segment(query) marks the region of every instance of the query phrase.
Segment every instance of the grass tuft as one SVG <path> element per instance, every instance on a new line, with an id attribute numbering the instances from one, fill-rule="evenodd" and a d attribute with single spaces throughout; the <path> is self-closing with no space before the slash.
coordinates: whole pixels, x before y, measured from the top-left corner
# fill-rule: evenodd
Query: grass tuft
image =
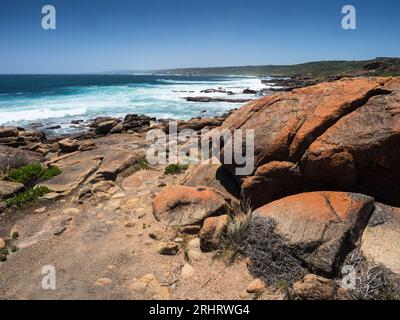
<path id="1" fill-rule="evenodd" d="M 171 164 L 166 167 L 164 171 L 164 172 L 166 175 L 179 174 L 185 171 L 189 168 L 189 164 L 181 164 L 177 163 L 179 164 Z"/>
<path id="2" fill-rule="evenodd" d="M 15 195 L 6 201 L 6 205 L 10 207 L 12 206 L 16 206 L 20 207 L 24 204 L 35 201 L 44 195 L 52 191 L 46 187 L 42 186 L 37 186 L 39 187 L 30 188 L 25 191 L 25 192 Z"/>
<path id="3" fill-rule="evenodd" d="M 246 241 L 247 237 L 247 233 L 250 223 L 252 219 L 252 211 L 250 207 L 245 209 L 246 215 L 237 216 L 232 212 L 228 212 L 228 220 L 227 224 L 226 231 L 221 240 L 221 248 L 217 251 L 217 255 L 221 257 L 226 260 L 230 264 L 234 263 L 238 258 L 243 258 L 246 254 L 246 249 L 247 245 Z"/>

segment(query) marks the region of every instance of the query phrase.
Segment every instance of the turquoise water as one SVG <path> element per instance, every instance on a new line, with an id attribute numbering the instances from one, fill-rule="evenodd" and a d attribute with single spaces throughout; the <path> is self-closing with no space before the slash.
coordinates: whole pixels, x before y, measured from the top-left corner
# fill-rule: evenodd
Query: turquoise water
<path id="1" fill-rule="evenodd" d="M 187 119 L 198 116 L 216 116 L 241 105 L 229 103 L 205 103 L 187 102 L 184 98 L 188 96 L 199 96 L 228 97 L 222 93 L 200 94 L 200 90 L 222 87 L 238 94 L 229 98 L 252 98 L 253 96 L 241 94 L 244 88 L 259 89 L 266 88 L 258 78 L 221 77 L 179 76 L 147 75 L 37 75 L 22 76 L 0 75 L 0 125 L 17 125 L 26 126 L 33 123 L 40 123 L 45 126 L 59 124 L 63 127 L 60 131 L 68 131 L 72 120 L 87 120 L 100 116 L 113 116 L 122 117 L 129 113 L 145 114 L 159 118 Z"/>

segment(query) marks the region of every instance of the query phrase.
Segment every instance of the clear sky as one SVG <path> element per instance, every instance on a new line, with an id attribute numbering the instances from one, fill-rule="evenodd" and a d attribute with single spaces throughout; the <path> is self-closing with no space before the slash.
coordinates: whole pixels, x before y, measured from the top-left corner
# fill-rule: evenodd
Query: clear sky
<path id="1" fill-rule="evenodd" d="M 377 56 L 400 56 L 400 0 L 200 0 L 145 0 L 141 1 L 127 0 L 0 0 L 0 73 L 77 73 L 120 70 L 143 70 L 182 67 L 195 67 L 276 64 L 290 64 L 319 60 L 356 60 L 373 58 Z M 57 12 L 57 30 L 45 31 L 41 28 L 41 8 L 47 4 L 55 5 Z M 341 25 L 341 8 L 348 3 L 357 8 L 357 30 L 342 30 Z"/>

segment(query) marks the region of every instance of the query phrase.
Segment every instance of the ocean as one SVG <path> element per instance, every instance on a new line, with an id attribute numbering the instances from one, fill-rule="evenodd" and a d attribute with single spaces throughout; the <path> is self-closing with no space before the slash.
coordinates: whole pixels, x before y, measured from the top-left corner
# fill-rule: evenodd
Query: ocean
<path id="1" fill-rule="evenodd" d="M 62 126 L 56 133 L 66 133 L 77 130 L 71 127 L 71 120 L 89 120 L 99 116 L 107 116 L 122 117 L 130 113 L 149 115 L 158 118 L 187 119 L 199 116 L 203 117 L 220 115 L 233 108 L 239 107 L 243 104 L 222 102 L 213 103 L 187 102 L 184 98 L 188 96 L 203 96 L 233 98 L 252 98 L 256 96 L 241 94 L 246 87 L 255 90 L 266 89 L 266 85 L 262 84 L 260 78 L 242 77 L 181 76 L 161 75 L 120 75 L 111 74 L 107 75 L 0 75 L 0 125 L 28 126 L 41 124 L 43 128 L 56 125 Z M 206 89 L 216 89 L 220 87 L 235 93 L 232 97 L 222 93 L 199 93 Z"/>

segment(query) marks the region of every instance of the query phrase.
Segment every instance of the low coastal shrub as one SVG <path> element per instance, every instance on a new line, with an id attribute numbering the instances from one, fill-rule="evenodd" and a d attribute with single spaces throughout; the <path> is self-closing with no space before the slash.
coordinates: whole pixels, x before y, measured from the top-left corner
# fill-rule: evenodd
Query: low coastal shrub
<path id="1" fill-rule="evenodd" d="M 26 203 L 30 202 L 35 201 L 46 194 L 52 191 L 46 187 L 42 186 L 37 186 L 39 187 L 30 188 L 23 192 L 19 194 L 15 195 L 6 201 L 6 205 L 10 207 L 11 206 L 21 206 Z"/>
<path id="2" fill-rule="evenodd" d="M 246 239 L 246 256 L 250 259 L 249 270 L 254 276 L 262 279 L 266 283 L 278 287 L 290 286 L 294 282 L 301 280 L 304 275 L 308 273 L 307 269 L 303 266 L 303 262 L 295 256 L 292 248 L 275 232 L 276 224 L 273 220 L 260 217 L 254 217 L 249 226 Z"/>
<path id="3" fill-rule="evenodd" d="M 179 164 L 171 164 L 166 167 L 164 172 L 166 175 L 179 174 L 185 171 L 189 168 L 189 164 L 181 164 L 177 163 Z"/>
<path id="4" fill-rule="evenodd" d="M 12 181 L 21 183 L 27 185 L 25 184 L 35 183 L 39 181 L 44 181 L 49 179 L 60 174 L 62 170 L 57 167 L 44 167 L 42 164 L 36 163 L 32 164 L 29 164 L 25 166 L 16 169 L 12 169 L 8 174 L 8 178 Z"/>

